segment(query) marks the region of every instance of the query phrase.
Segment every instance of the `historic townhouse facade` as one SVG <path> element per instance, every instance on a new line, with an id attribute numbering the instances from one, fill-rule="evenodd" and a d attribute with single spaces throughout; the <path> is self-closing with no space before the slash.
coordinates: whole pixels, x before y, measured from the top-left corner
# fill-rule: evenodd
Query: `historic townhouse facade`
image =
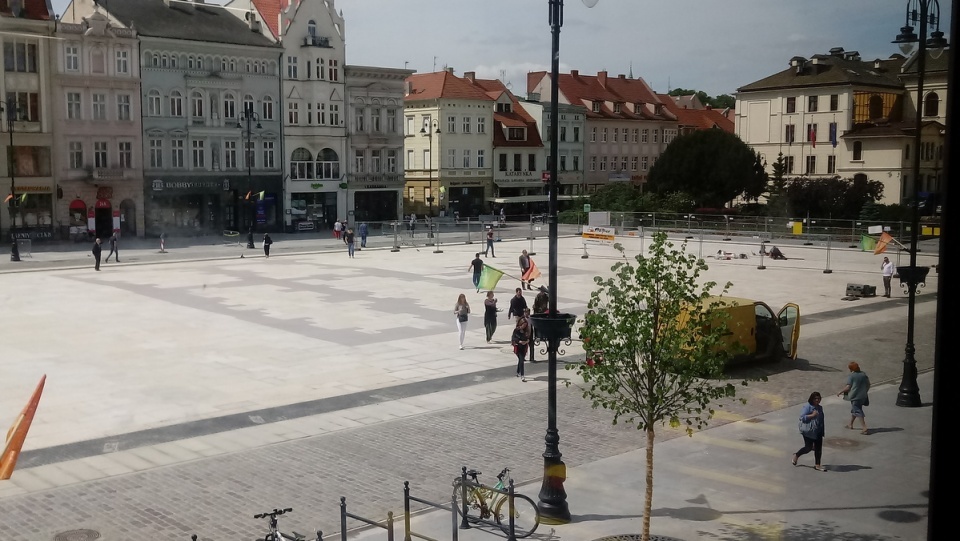
<path id="1" fill-rule="evenodd" d="M 57 225 L 55 208 L 59 193 L 51 162 L 54 120 L 51 110 L 50 85 L 50 50 L 55 27 L 55 19 L 49 0 L 24 0 L 19 2 L 6 2 L 0 5 L 0 30 L 3 34 L 3 75 L 0 79 L 0 96 L 4 96 L 0 140 L 7 150 L 0 154 L 0 162 L 5 179 L 0 187 L 0 230 L 7 245 L 11 229 L 19 239 L 48 239 L 54 236 Z"/>
<path id="2" fill-rule="evenodd" d="M 91 234 L 105 239 L 115 231 L 122 235 L 144 236 L 143 173 L 138 41 L 134 30 L 112 26 L 103 13 L 97 11 L 77 23 L 60 23 L 51 49 L 52 83 L 51 87 L 52 113 L 55 121 L 53 155 L 54 172 L 64 197 L 57 201 L 56 217 L 62 236 L 85 241 Z"/>
<path id="3" fill-rule="evenodd" d="M 233 16 L 222 7 L 197 1 L 151 0 L 125 0 L 100 6 L 112 23 L 137 30 L 140 41 L 145 223 L 146 234 L 220 234 L 224 231 L 278 230 L 283 224 L 280 105 L 281 99 L 278 73 L 281 50 L 259 30 L 256 21 L 246 22 Z M 92 0 L 74 0 L 73 6 L 67 8 L 63 19 L 89 15 L 95 10 Z"/>
<path id="4" fill-rule="evenodd" d="M 543 173 L 548 169 L 546 156 L 536 120 L 521 107 L 519 101 L 500 80 L 477 79 L 474 72 L 466 72 L 463 78 L 485 91 L 494 101 L 492 140 L 493 148 L 493 173 L 494 193 L 486 200 L 496 208 L 503 208 L 505 214 L 512 215 L 546 212 L 547 195 L 544 190 Z"/>
<path id="5" fill-rule="evenodd" d="M 227 5 L 236 17 L 260 22 L 266 36 L 282 47 L 283 57 L 280 69 L 284 147 L 285 203 L 290 210 L 285 216 L 285 224 L 291 228 L 331 228 L 335 220 L 348 218 L 347 189 L 347 127 L 348 115 L 346 97 L 344 22 L 333 0 L 234 0 Z"/>
<path id="6" fill-rule="evenodd" d="M 444 71 L 412 75 L 406 79 L 404 114 L 406 193 L 403 201 L 406 212 L 422 215 L 458 214 L 465 217 L 485 214 L 492 210 L 492 204 L 488 200 L 494 193 L 492 170 L 493 138 L 491 132 L 496 101 L 479 87 L 467 80 L 454 75 L 452 68 Z"/>
<path id="7" fill-rule="evenodd" d="M 404 171 L 403 156 L 404 145 L 403 114 L 404 80 L 415 72 L 411 70 L 348 65 L 345 70 L 346 80 L 345 86 L 348 118 L 347 148 L 351 161 L 347 176 L 347 218 L 350 224 L 362 221 L 375 222 L 394 221 L 400 219 L 403 212 Z"/>
<path id="8" fill-rule="evenodd" d="M 570 200 L 585 192 L 584 179 L 585 149 L 584 144 L 584 136 L 586 132 L 586 110 L 580 105 L 558 104 L 559 124 L 559 138 L 557 151 L 558 155 L 559 200 Z M 549 162 L 553 143 L 550 139 L 550 104 L 541 102 L 539 96 L 534 94 L 518 104 L 535 120 L 544 145 L 545 167 L 543 180 L 549 179 Z"/>
<path id="9" fill-rule="evenodd" d="M 912 152 L 916 103 L 916 70 L 913 58 L 906 59 L 898 54 L 884 60 L 863 60 L 857 52 L 837 47 L 824 54 L 792 58 L 788 69 L 737 89 L 736 133 L 749 145 L 762 155 L 770 171 L 779 154 L 783 153 L 788 176 L 862 178 L 879 181 L 884 185 L 883 203 L 902 203 L 912 195 Z M 939 191 L 941 183 L 948 53 L 938 59 L 928 58 L 925 82 L 923 144 L 921 150 L 921 192 Z"/>
<path id="10" fill-rule="evenodd" d="M 677 135 L 677 120 L 642 78 L 628 78 L 624 75 L 610 78 L 605 70 L 595 76 L 581 75 L 577 69 L 568 74 L 559 74 L 559 103 L 579 105 L 586 109 L 586 129 L 585 154 L 588 162 L 585 167 L 584 180 L 586 193 L 593 193 L 598 188 L 611 182 L 631 182 L 640 186 L 646 182 L 650 168 L 666 147 Z M 552 99 L 550 75 L 545 72 L 528 73 L 527 86 L 528 94 L 538 95 L 545 104 Z"/>

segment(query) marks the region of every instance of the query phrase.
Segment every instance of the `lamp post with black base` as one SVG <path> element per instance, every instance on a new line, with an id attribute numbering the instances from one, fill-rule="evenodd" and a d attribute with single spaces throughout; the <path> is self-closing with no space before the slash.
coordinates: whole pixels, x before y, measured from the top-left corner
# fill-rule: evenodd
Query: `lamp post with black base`
<path id="1" fill-rule="evenodd" d="M 252 182 L 252 166 L 254 159 L 254 154 L 252 142 L 252 132 L 255 122 L 255 128 L 259 130 L 262 129 L 259 114 L 254 111 L 252 105 L 247 104 L 238 121 L 236 128 L 244 130 L 244 158 L 247 171 L 247 194 L 244 200 L 244 204 L 246 212 L 249 218 L 247 238 L 247 248 L 251 249 L 255 248 L 254 239 L 254 229 L 256 221 L 256 208 L 254 202 L 251 198 L 253 189 Z"/>
<path id="2" fill-rule="evenodd" d="M 912 173 L 912 179 L 910 266 L 897 268 L 902 286 L 906 286 L 908 293 L 908 308 L 907 333 L 902 378 L 896 402 L 897 407 L 920 407 L 921 403 L 917 378 L 914 338 L 916 292 L 924 283 L 930 267 L 917 267 L 917 258 L 919 235 L 919 198 L 921 175 L 921 163 L 924 73 L 928 48 L 933 58 L 938 58 L 946 45 L 944 34 L 939 30 L 940 11 L 939 0 L 908 0 L 905 23 L 895 41 L 906 55 L 913 50 L 914 45 L 918 46 L 916 57 L 917 90 Z M 914 24 L 919 28 L 919 38 L 914 32 Z M 926 32 L 931 29 L 929 40 Z"/>
<path id="3" fill-rule="evenodd" d="M 20 202 L 16 192 L 15 176 L 16 168 L 13 136 L 15 127 L 15 122 L 20 119 L 20 109 L 14 100 L 9 100 L 5 103 L 0 102 L 0 113 L 5 115 L 8 129 L 9 139 L 7 158 L 10 180 L 10 195 L 3 201 L 8 205 L 10 221 L 11 261 L 17 262 L 21 260 L 16 235 L 16 225 Z"/>

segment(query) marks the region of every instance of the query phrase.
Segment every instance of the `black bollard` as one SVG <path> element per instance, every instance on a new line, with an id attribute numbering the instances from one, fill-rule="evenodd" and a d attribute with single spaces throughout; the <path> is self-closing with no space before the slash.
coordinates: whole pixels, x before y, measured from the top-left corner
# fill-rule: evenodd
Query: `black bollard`
<path id="1" fill-rule="evenodd" d="M 17 262 L 21 261 L 18 243 L 15 238 L 12 242 L 10 258 L 11 262 Z"/>

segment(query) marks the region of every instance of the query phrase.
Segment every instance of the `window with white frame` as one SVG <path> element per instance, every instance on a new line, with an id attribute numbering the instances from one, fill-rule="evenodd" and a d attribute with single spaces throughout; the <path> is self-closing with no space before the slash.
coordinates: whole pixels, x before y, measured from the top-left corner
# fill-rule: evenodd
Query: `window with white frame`
<path id="1" fill-rule="evenodd" d="M 596 171 L 597 165 L 597 157 L 595 156 L 591 156 L 590 159 L 590 171 Z"/>
<path id="2" fill-rule="evenodd" d="M 608 128 L 603 128 L 601 134 L 601 142 L 607 142 L 608 138 Z"/>
<path id="3" fill-rule="evenodd" d="M 241 114 L 245 115 L 248 111 L 251 113 L 255 111 L 255 101 L 252 95 L 246 94 L 243 99 L 243 108 Z"/>
<path id="4" fill-rule="evenodd" d="M 647 171 L 648 169 L 649 161 L 648 156 L 644 156 L 642 157 L 641 158 L 641 171 Z"/>
<path id="5" fill-rule="evenodd" d="M 634 155 L 631 159 L 631 171 L 637 171 L 638 169 L 638 157 Z"/>
<path id="6" fill-rule="evenodd" d="M 291 153 L 290 164 L 290 174 L 292 179 L 310 179 L 314 178 L 314 173 L 313 168 L 314 164 L 312 156 L 309 150 L 301 147 L 296 149 Z"/>
<path id="7" fill-rule="evenodd" d="M 117 97 L 117 102 L 118 114 L 117 119 L 121 121 L 127 121 L 131 120 L 131 96 L 128 94 L 119 94 Z"/>
<path id="8" fill-rule="evenodd" d="M 84 168 L 83 151 L 82 141 L 71 141 L 68 145 L 69 168 L 77 170 Z"/>
<path id="9" fill-rule="evenodd" d="M 169 100 L 170 108 L 170 116 L 175 117 L 183 117 L 183 96 L 179 91 L 175 90 L 171 92 Z M 159 100 L 157 102 L 157 115 L 160 115 Z"/>
<path id="10" fill-rule="evenodd" d="M 652 131 L 652 141 L 654 144 L 658 143 L 659 135 L 659 128 L 654 128 Z"/>
<path id="11" fill-rule="evenodd" d="M 405 118 L 406 128 L 406 134 L 409 135 L 414 134 L 414 127 L 415 117 L 411 115 L 407 115 Z"/>
<path id="12" fill-rule="evenodd" d="M 229 169 L 237 169 L 237 141 L 233 140 L 224 141 L 224 168 Z"/>
<path id="13" fill-rule="evenodd" d="M 163 140 L 158 138 L 153 138 L 149 140 L 149 166 L 152 168 L 163 168 Z"/>
<path id="14" fill-rule="evenodd" d="M 194 139 L 192 142 L 192 168 L 205 168 L 205 155 L 204 140 Z"/>
<path id="15" fill-rule="evenodd" d="M 462 133 L 467 134 L 471 133 L 471 125 L 472 121 L 470 116 L 464 116 L 463 118 L 462 129 L 463 127 Z"/>
<path id="16" fill-rule="evenodd" d="M 627 156 L 622 156 L 621 159 L 620 167 L 620 171 L 626 171 L 627 169 Z"/>
<path id="17" fill-rule="evenodd" d="M 385 173 L 395 173 L 398 171 L 397 166 L 397 150 L 393 149 L 388 149 L 386 153 L 386 164 Z"/>
<path id="18" fill-rule="evenodd" d="M 370 173 L 382 173 L 382 151 L 378 149 L 371 150 L 370 169 Z"/>
<path id="19" fill-rule="evenodd" d="M 477 122 L 477 133 L 480 134 L 485 134 L 485 125 L 486 125 L 484 117 L 478 117 Z"/>
<path id="20" fill-rule="evenodd" d="M 457 122 L 456 116 L 448 116 L 447 133 L 452 134 L 457 132 L 456 126 Z"/>
<path id="21" fill-rule="evenodd" d="M 295 125 L 299 124 L 299 104 L 296 102 L 288 102 L 288 125 Z"/>
<path id="22" fill-rule="evenodd" d="M 129 65 L 129 51 L 123 49 L 115 51 L 115 69 L 116 73 L 124 75 L 128 74 L 130 70 Z"/>
<path id="23" fill-rule="evenodd" d="M 334 82 L 339 81 L 339 73 L 338 60 L 330 59 L 328 65 L 328 76 L 329 81 Z"/>
<path id="24" fill-rule="evenodd" d="M 223 108 L 223 116 L 227 119 L 231 119 L 236 118 L 236 99 L 232 93 L 227 93 L 224 95 Z"/>
<path id="25" fill-rule="evenodd" d="M 340 160 L 338 154 L 333 150 L 329 148 L 324 148 L 318 153 L 316 161 L 316 174 L 318 179 L 338 179 L 341 177 L 340 172 Z"/>
<path id="26" fill-rule="evenodd" d="M 94 166 L 97 168 L 104 168 L 108 167 L 108 145 L 106 141 L 94 141 Z"/>
<path id="27" fill-rule="evenodd" d="M 565 126 L 560 126 L 559 140 L 562 142 L 566 142 L 567 140 L 567 127 Z"/>
<path id="28" fill-rule="evenodd" d="M 191 113 L 192 117 L 197 118 L 204 118 L 204 100 L 203 95 L 199 92 L 194 91 L 191 95 Z"/>
<path id="29" fill-rule="evenodd" d="M 4 67 L 6 72 L 23 72 L 36 73 L 38 64 L 38 44 L 19 38 L 6 37 L 3 42 L 4 56 Z"/>
<path id="30" fill-rule="evenodd" d="M 594 126 L 591 130 L 590 142 L 596 142 L 597 140 L 597 128 L 595 127 Z"/>
<path id="31" fill-rule="evenodd" d="M 132 160 L 133 153 L 132 148 L 132 143 L 128 141 L 118 142 L 118 157 L 119 159 L 118 164 L 120 168 L 129 169 L 133 167 Z"/>
<path id="32" fill-rule="evenodd" d="M 612 140 L 613 144 L 618 142 L 619 134 L 619 128 L 614 128 L 613 131 L 612 136 Z"/>
<path id="33" fill-rule="evenodd" d="M 92 118 L 96 120 L 106 120 L 107 103 L 106 94 L 98 93 L 94 93 L 92 97 Z"/>
<path id="34" fill-rule="evenodd" d="M 644 144 L 648 142 L 648 138 L 649 130 L 644 128 L 641 132 L 641 143 L 645 143 Z"/>
<path id="35" fill-rule="evenodd" d="M 78 92 L 68 92 L 66 97 L 67 99 L 67 118 L 71 120 L 78 120 L 82 118 L 82 109 L 81 94 Z"/>
<path id="36" fill-rule="evenodd" d="M 65 67 L 66 71 L 79 71 L 79 61 L 80 57 L 79 52 L 79 46 L 71 44 L 65 47 Z"/>
<path id="37" fill-rule="evenodd" d="M 271 96 L 264 96 L 262 103 L 262 115 L 263 120 L 274 120 L 274 102 Z"/>
<path id="38" fill-rule="evenodd" d="M 327 120 L 326 107 L 326 103 L 316 103 L 317 113 L 317 124 L 321 125 L 326 125 Z"/>
<path id="39" fill-rule="evenodd" d="M 263 151 L 263 167 L 266 169 L 275 169 L 275 141 L 265 141 L 262 143 Z"/>
<path id="40" fill-rule="evenodd" d="M 566 171 L 567 169 L 567 157 L 564 153 L 559 156 L 559 170 L 562 171 Z"/>
<path id="41" fill-rule="evenodd" d="M 389 107 L 386 111 L 386 133 L 393 134 L 397 133 L 397 110 Z"/>
<path id="42" fill-rule="evenodd" d="M 355 128 L 357 132 L 362 132 L 366 131 L 365 120 L 365 107 L 355 107 L 355 118 L 354 122 L 355 124 Z"/>
<path id="43" fill-rule="evenodd" d="M 324 80 L 325 76 L 326 64 L 324 58 L 318 58 L 316 61 L 315 72 L 316 70 L 316 79 L 320 80 Z"/>
<path id="44" fill-rule="evenodd" d="M 412 169 L 414 166 L 414 150 L 407 150 L 406 162 L 403 166 L 407 169 Z"/>
<path id="45" fill-rule="evenodd" d="M 632 137 L 631 141 L 634 143 L 638 143 L 639 137 L 639 129 L 634 128 L 632 131 Z"/>
<path id="46" fill-rule="evenodd" d="M 355 172 L 360 173 L 366 172 L 365 167 L 365 155 L 364 150 L 360 149 L 355 150 L 354 169 Z"/>
<path id="47" fill-rule="evenodd" d="M 600 171 L 602 172 L 607 170 L 607 162 L 608 158 L 606 156 L 602 156 L 600 159 Z"/>
<path id="48" fill-rule="evenodd" d="M 447 149 L 447 168 L 456 168 L 457 149 Z"/>
<path id="49" fill-rule="evenodd" d="M 477 152 L 477 168 L 481 169 L 485 167 L 485 150 L 483 149 L 478 149 Z"/>
<path id="50" fill-rule="evenodd" d="M 471 156 L 472 154 L 470 149 L 464 149 L 462 156 L 462 168 L 471 168 Z"/>
<path id="51" fill-rule="evenodd" d="M 573 171 L 579 171 L 580 169 L 580 156 L 576 155 L 572 156 L 573 162 Z"/>
<path id="52" fill-rule="evenodd" d="M 340 113 L 339 104 L 330 104 L 330 125 L 335 126 L 340 126 Z"/>
<path id="53" fill-rule="evenodd" d="M 371 132 L 378 133 L 382 132 L 381 115 L 381 108 L 371 108 Z"/>
<path id="54" fill-rule="evenodd" d="M 425 169 L 432 169 L 431 154 L 429 149 L 425 149 L 422 153 L 423 163 Z"/>

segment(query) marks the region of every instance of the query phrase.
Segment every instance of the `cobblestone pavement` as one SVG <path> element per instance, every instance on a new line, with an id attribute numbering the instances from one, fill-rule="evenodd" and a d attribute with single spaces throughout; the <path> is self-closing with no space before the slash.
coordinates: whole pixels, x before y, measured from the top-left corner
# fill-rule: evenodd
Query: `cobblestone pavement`
<path id="1" fill-rule="evenodd" d="M 236 541 L 253 539 L 264 530 L 252 514 L 277 507 L 292 507 L 295 511 L 281 522 L 284 528 L 305 533 L 317 528 L 332 533 L 339 529 L 338 499 L 345 495 L 351 513 L 382 520 L 388 510 L 402 511 L 402 482 L 409 479 L 413 494 L 439 502 L 449 497 L 451 479 L 463 465 L 481 469 L 489 481 L 502 466 L 511 466 L 518 481 L 540 478 L 544 428 L 546 424 L 545 393 L 540 391 L 380 424 L 272 445 L 223 457 L 211 458 L 0 500 L 0 539 L 7 541 L 49 541 L 59 532 L 84 528 L 100 531 L 103 540 L 187 540 L 192 532 L 212 541 Z M 900 323 L 882 328 L 866 326 L 858 333 L 846 330 L 824 335 L 804 345 L 802 360 L 742 369 L 743 374 L 768 376 L 769 382 L 753 384 L 742 391 L 748 404 L 732 403 L 714 424 L 720 424 L 802 403 L 812 389 L 827 395 L 842 387 L 848 360 L 869 359 L 873 384 L 899 379 L 905 330 Z M 558 400 L 561 447 L 568 468 L 642 448 L 644 437 L 628 427 L 610 425 L 608 413 L 591 409 L 574 387 L 560 389 Z M 928 370 L 932 365 L 934 316 L 924 315 L 918 319 L 916 342 L 919 369 Z M 679 431 L 664 429 L 658 432 L 659 441 L 680 436 Z M 534 482 L 521 488 L 534 497 L 540 484 Z M 511 377 L 503 386 L 523 385 Z M 921 395 L 930 401 L 930 390 L 921 388 Z M 791 433 L 786 448 L 797 443 Z"/>

